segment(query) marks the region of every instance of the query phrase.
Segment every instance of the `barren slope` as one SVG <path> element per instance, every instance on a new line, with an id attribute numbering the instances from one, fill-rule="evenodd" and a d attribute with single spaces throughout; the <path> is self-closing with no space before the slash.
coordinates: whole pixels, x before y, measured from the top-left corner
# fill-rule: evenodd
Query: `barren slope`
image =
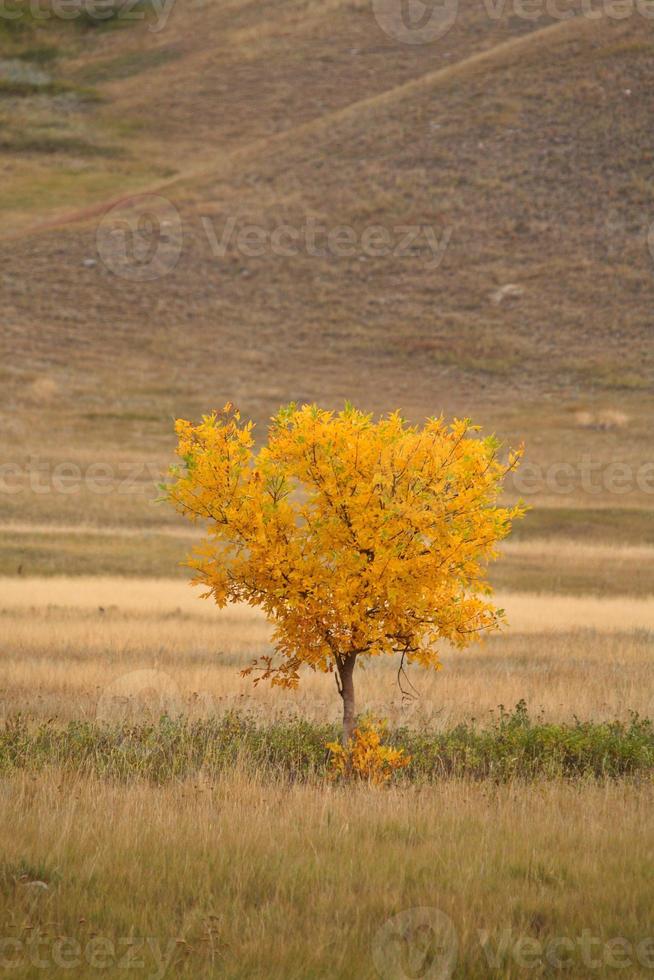
<path id="1" fill-rule="evenodd" d="M 517 24 L 494 24 L 471 9 L 445 40 L 418 49 L 391 43 L 358 7 L 308 8 L 284 43 L 284 19 L 300 16 L 289 6 L 279 21 L 252 24 L 250 7 L 237 5 L 229 35 L 207 20 L 204 47 L 199 43 L 197 11 L 174 30 L 189 29 L 178 57 L 148 69 L 148 87 L 134 76 L 101 82 L 133 126 L 142 126 L 147 99 L 152 126 L 143 145 L 168 134 L 175 172 L 161 191 L 179 210 L 185 242 L 177 266 L 152 283 L 119 278 L 97 259 L 97 215 L 3 244 L 3 399 L 19 413 L 4 437 L 51 452 L 56 459 L 165 459 L 173 414 L 195 414 L 230 397 L 260 420 L 288 399 L 314 399 L 333 404 L 349 396 L 375 411 L 399 404 L 415 416 L 441 411 L 471 413 L 512 438 L 526 438 L 537 462 L 577 461 L 589 449 L 603 463 L 620 458 L 638 466 L 646 459 L 653 397 L 652 260 L 646 241 L 651 200 L 654 36 L 647 21 L 576 20 L 551 26 Z M 298 233 L 300 246 L 292 256 L 266 239 L 261 255 L 247 255 L 236 234 L 247 223 L 271 233 L 283 223 Z M 651 498 L 636 490 L 626 497 L 575 498 L 575 506 L 648 506 Z M 626 416 L 617 427 L 579 424 L 577 413 L 608 408 Z M 325 234 L 347 225 L 355 243 L 347 257 L 329 244 Z M 236 226 L 225 255 L 216 255 L 206 228 L 219 238 L 230 221 Z M 70 518 L 74 501 L 41 501 L 50 517 Z M 391 239 L 383 255 L 363 241 L 376 225 Z M 325 229 L 316 251 L 305 243 L 310 219 Z M 408 250 L 400 250 L 406 225 L 422 230 Z M 537 494 L 551 503 L 570 504 L 545 485 Z M 91 500 L 87 517 L 99 519 L 99 501 Z"/>

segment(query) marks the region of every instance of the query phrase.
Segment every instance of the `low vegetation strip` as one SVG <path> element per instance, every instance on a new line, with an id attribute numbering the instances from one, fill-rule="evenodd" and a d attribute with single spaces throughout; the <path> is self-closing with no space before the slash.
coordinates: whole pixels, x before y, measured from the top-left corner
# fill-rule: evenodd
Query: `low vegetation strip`
<path id="1" fill-rule="evenodd" d="M 157 783 L 196 777 L 210 779 L 238 767 L 294 781 L 328 778 L 331 756 L 325 744 L 338 738 L 338 727 L 297 720 L 258 724 L 251 715 L 232 713 L 221 718 L 199 721 L 163 716 L 155 723 L 132 725 L 71 722 L 65 728 L 50 722 L 34 727 L 19 716 L 7 720 L 0 734 L 0 774 L 29 770 L 38 771 L 52 766 L 65 771 L 117 779 L 143 778 Z M 508 781 L 513 779 L 653 777 L 654 771 L 654 728 L 652 721 L 633 714 L 629 722 L 585 722 L 577 720 L 569 724 L 553 724 L 531 719 L 523 702 L 511 712 L 501 711 L 492 724 L 481 728 L 473 722 L 460 724 L 447 731 L 397 729 L 388 733 L 388 745 L 404 749 L 411 758 L 407 767 L 395 776 L 397 780 L 426 783 L 452 777 Z"/>

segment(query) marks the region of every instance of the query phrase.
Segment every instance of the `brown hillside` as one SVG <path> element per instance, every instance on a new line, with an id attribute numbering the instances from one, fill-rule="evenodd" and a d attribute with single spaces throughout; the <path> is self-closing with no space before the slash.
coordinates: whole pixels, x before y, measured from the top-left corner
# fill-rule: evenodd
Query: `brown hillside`
<path id="1" fill-rule="evenodd" d="M 149 188 L 169 199 L 179 211 L 185 243 L 175 267 L 153 282 L 133 282 L 115 275 L 98 256 L 96 233 L 103 208 L 101 195 L 86 195 L 87 217 L 21 236 L 2 245 L 4 399 L 22 411 L 9 436 L 38 444 L 46 432 L 52 452 L 165 456 L 173 414 L 193 414 L 231 398 L 260 420 L 290 398 L 336 404 L 349 397 L 376 411 L 400 405 L 411 414 L 467 412 L 514 439 L 525 438 L 539 461 L 575 460 L 589 448 L 603 461 L 621 457 L 637 465 L 646 455 L 654 378 L 651 318 L 654 263 L 646 242 L 651 202 L 654 35 L 646 21 L 575 20 L 549 25 L 489 21 L 482 8 L 464 11 L 455 29 L 434 45 L 401 46 L 387 39 L 360 7 L 284 8 L 273 24 L 244 4 L 214 20 L 179 7 L 168 31 L 176 52 L 139 76 L 115 77 L 116 41 L 143 53 L 164 41 L 143 31 L 102 37 L 90 56 L 70 60 L 80 78 L 95 79 L 105 99 L 99 121 L 120 110 L 126 132 L 151 154 Z M 268 237 L 282 223 L 304 238 L 309 220 L 325 228 L 316 253 L 280 254 Z M 576 414 L 618 407 L 630 424 L 625 426 L 579 425 Z M 264 230 L 263 254 L 247 255 L 235 236 L 248 223 Z M 356 240 L 351 255 L 342 255 L 324 239 L 343 225 Z M 224 257 L 213 254 L 206 227 L 219 239 L 230 220 L 236 231 Z M 392 242 L 382 256 L 363 243 L 377 225 Z M 406 253 L 397 254 L 406 225 L 422 230 Z M 107 195 L 107 202 L 144 184 L 129 178 Z M 445 250 L 437 263 L 424 227 Z M 171 173 L 155 175 L 168 151 Z M 34 394 L 43 383 L 52 385 L 47 399 Z"/>

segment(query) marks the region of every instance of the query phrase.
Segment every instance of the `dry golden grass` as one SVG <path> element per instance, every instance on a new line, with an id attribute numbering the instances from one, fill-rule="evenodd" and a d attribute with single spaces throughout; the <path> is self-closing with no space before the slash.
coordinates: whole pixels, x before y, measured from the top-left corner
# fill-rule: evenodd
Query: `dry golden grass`
<path id="1" fill-rule="evenodd" d="M 184 782 L 155 788 L 146 784 L 116 785 L 49 772 L 36 779 L 18 776 L 4 782 L 0 793 L 1 911 L 4 935 L 22 944 L 4 951 L 10 961 L 29 965 L 29 938 L 41 940 L 39 951 L 51 977 L 71 975 L 56 963 L 78 961 L 83 976 L 95 975 L 88 964 L 91 937 L 108 939 L 109 976 L 120 975 L 114 954 L 127 952 L 129 939 L 142 941 L 143 975 L 163 977 L 375 978 L 379 955 L 388 966 L 394 946 L 378 932 L 391 915 L 421 907 L 437 908 L 452 920 L 458 948 L 457 978 L 514 978 L 532 975 L 515 944 L 522 936 L 542 945 L 540 960 L 552 939 L 566 937 L 573 942 L 566 977 L 613 976 L 610 940 L 621 938 L 631 943 L 622 975 L 639 976 L 651 931 L 653 825 L 650 817 L 653 800 L 651 786 L 545 784 L 500 786 L 452 781 L 422 790 L 335 789 L 324 785 L 277 785 L 236 771 L 213 783 Z M 426 952 L 417 937 L 406 937 L 416 965 L 424 967 Z M 584 930 L 594 938 L 591 967 L 581 940 Z M 506 946 L 494 967 L 483 946 L 484 933 L 490 934 L 489 955 Z M 63 951 L 56 938 L 74 940 Z M 42 879 L 47 889 L 29 883 Z"/>
<path id="2" fill-rule="evenodd" d="M 0 579 L 0 595 L 4 639 L 0 648 L 1 668 L 0 700 L 5 714 L 21 711 L 35 717 L 92 718 L 115 697 L 129 700 L 135 715 L 164 707 L 199 715 L 239 707 L 266 716 L 297 714 L 317 720 L 337 719 L 340 707 L 332 677 L 306 672 L 298 692 L 284 692 L 240 678 L 240 669 L 254 657 L 270 651 L 270 629 L 260 613 L 247 607 L 229 607 L 222 611 L 183 581 L 93 577 Z M 530 708 L 552 719 L 626 717 L 631 709 L 650 716 L 653 706 L 651 662 L 654 627 L 654 597 L 605 599 L 504 593 L 497 600 L 506 608 L 510 624 L 503 634 L 461 653 L 443 649 L 443 671 L 426 673 L 414 668 L 410 676 L 421 694 L 418 701 L 403 704 L 397 685 L 395 662 L 381 660 L 358 672 L 359 705 L 397 722 L 428 723 L 441 727 L 472 717 L 481 718 L 501 704 L 511 706 L 524 697 Z M 156 675 L 141 675 L 136 671 L 155 671 Z"/>
<path id="3" fill-rule="evenodd" d="M 35 944 L 49 976 L 92 975 L 99 949 L 110 976 L 131 952 L 150 977 L 334 978 L 373 980 L 398 949 L 382 930 L 391 916 L 426 907 L 448 916 L 456 935 L 457 978 L 511 980 L 534 975 L 525 948 L 545 964 L 566 941 L 567 977 L 614 976 L 615 940 L 623 940 L 623 975 L 639 975 L 648 962 L 652 892 L 652 783 L 540 782 L 500 786 L 452 780 L 419 789 L 336 788 L 322 782 L 288 786 L 254 771 L 238 771 L 155 786 L 140 780 L 122 784 L 48 769 L 5 777 L 0 783 L 0 905 L 6 956 L 19 976 L 41 975 L 33 965 Z M 262 720 L 297 714 L 316 721 L 337 720 L 340 707 L 331 677 L 307 675 L 297 693 L 255 688 L 237 672 L 253 656 L 269 650 L 270 629 L 259 613 L 239 606 L 219 611 L 182 580 L 77 576 L 0 578 L 0 700 L 7 715 L 20 711 L 35 720 L 150 721 L 162 710 L 198 717 L 240 707 Z M 442 672 L 411 675 L 421 693 L 420 701 L 402 705 L 392 663 L 375 663 L 358 677 L 359 704 L 396 723 L 444 728 L 522 699 L 551 720 L 626 718 L 630 709 L 653 715 L 651 674 L 654 598 L 613 598 L 507 593 L 500 597 L 512 622 L 506 633 L 463 653 L 444 651 Z M 613 557 L 604 546 L 568 545 L 563 560 L 590 564 Z M 542 560 L 550 545 L 526 542 L 508 551 Z M 419 932 L 405 947 L 416 970 L 425 962 Z M 634 561 L 646 560 L 645 548 L 624 549 Z"/>
<path id="4" fill-rule="evenodd" d="M 272 776 L 240 771 L 153 786 L 143 781 L 121 784 L 48 769 L 5 777 L 0 783 L 0 896 L 5 960 L 18 976 L 47 976 L 92 975 L 99 961 L 115 976 L 130 953 L 150 977 L 374 978 L 397 949 L 382 930 L 390 917 L 425 907 L 447 915 L 456 934 L 457 978 L 514 980 L 532 974 L 524 943 L 544 962 L 567 940 L 570 978 L 615 975 L 613 939 L 627 942 L 622 959 L 635 977 L 647 961 L 652 893 L 652 784 L 541 782 L 500 786 L 451 780 L 427 787 L 377 791 L 363 787 L 277 784 Z M 237 671 L 250 657 L 269 649 L 269 627 L 255 611 L 239 607 L 219 611 L 182 580 L 71 576 L 0 579 L 0 695 L 5 713 L 22 712 L 35 719 L 151 720 L 161 709 L 201 716 L 240 706 L 263 720 L 294 713 L 320 721 L 336 718 L 340 707 L 330 678 L 308 675 L 298 693 L 255 689 Z M 505 594 L 502 598 L 513 624 L 505 634 L 465 653 L 444 652 L 444 668 L 439 674 L 412 676 L 423 694 L 419 702 L 402 706 L 392 665 L 379 663 L 359 675 L 360 704 L 396 722 L 442 727 L 524 699 L 551 719 L 625 717 L 631 707 L 651 716 L 651 664 L 654 599 Z M 419 934 L 406 939 L 414 967 L 425 963 Z M 595 561 L 599 550 L 570 545 L 566 558 Z M 540 556 L 546 545 L 525 543 L 521 550 Z M 44 967 L 34 967 L 35 948 Z"/>
<path id="5" fill-rule="evenodd" d="M 592 567 L 600 562 L 608 564 L 613 568 L 619 567 L 626 562 L 638 562 L 641 566 L 654 563 L 654 547 L 645 544 L 641 545 L 610 543 L 590 543 L 573 539 L 558 539 L 536 538 L 525 540 L 516 540 L 509 538 L 500 545 L 501 554 L 507 557 L 532 558 L 542 561 L 557 560 L 560 564 L 571 563 L 583 563 Z"/>

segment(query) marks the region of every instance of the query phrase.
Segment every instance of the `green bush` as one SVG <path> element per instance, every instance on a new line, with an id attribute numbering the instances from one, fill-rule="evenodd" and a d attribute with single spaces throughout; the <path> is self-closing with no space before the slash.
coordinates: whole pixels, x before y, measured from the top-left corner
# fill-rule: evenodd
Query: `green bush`
<path id="1" fill-rule="evenodd" d="M 162 716 L 157 724 L 110 726 L 75 721 L 62 728 L 51 722 L 32 727 L 20 716 L 8 720 L 0 732 L 0 773 L 7 774 L 19 770 L 38 770 L 49 766 L 116 779 L 143 778 L 160 782 L 203 774 L 208 779 L 236 766 L 295 781 L 326 777 L 329 758 L 326 743 L 339 737 L 336 725 L 317 725 L 300 720 L 278 721 L 262 725 L 249 715 L 233 713 L 223 717 L 197 721 Z M 581 722 L 557 724 L 531 720 L 522 701 L 511 713 L 503 711 L 488 727 L 466 722 L 444 732 L 397 729 L 388 733 L 388 744 L 404 748 L 411 757 L 410 765 L 396 777 L 398 781 L 430 782 L 453 777 L 499 780 L 549 778 L 613 778 L 635 776 L 651 778 L 654 768 L 654 729 L 651 721 L 633 714 L 629 722 Z"/>

